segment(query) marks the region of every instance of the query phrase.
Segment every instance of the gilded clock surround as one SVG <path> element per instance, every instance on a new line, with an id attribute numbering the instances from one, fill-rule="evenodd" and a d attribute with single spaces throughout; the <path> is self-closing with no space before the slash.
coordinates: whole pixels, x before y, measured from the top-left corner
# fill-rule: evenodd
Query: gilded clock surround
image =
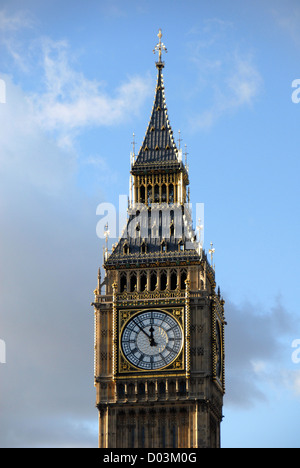
<path id="1" fill-rule="evenodd" d="M 126 359 L 122 350 L 121 341 L 122 335 L 124 328 L 132 319 L 140 314 L 140 313 L 154 310 L 163 312 L 173 317 L 180 327 L 183 336 L 185 336 L 185 315 L 184 308 L 165 308 L 163 309 L 156 307 L 152 309 L 142 309 L 138 310 L 132 309 L 127 309 L 118 311 L 118 320 L 119 324 L 118 331 L 119 340 L 118 351 L 118 378 L 130 374 L 143 374 L 143 378 L 145 378 L 149 372 L 149 371 L 136 367 Z M 181 348 L 179 353 L 171 363 L 160 369 L 154 371 L 162 376 L 167 374 L 172 371 L 180 372 L 185 371 L 185 350 L 186 342 Z"/>
<path id="2" fill-rule="evenodd" d="M 130 188 L 128 219 L 122 236 L 109 253 L 107 244 L 104 253 L 104 265 L 105 275 L 103 282 L 99 268 L 98 281 L 93 304 L 95 313 L 95 371 L 96 405 L 99 411 L 99 448 L 219 448 L 221 442 L 220 427 L 222 419 L 223 396 L 225 391 L 224 301 L 216 287 L 214 264 L 210 263 L 193 229 L 192 216 L 186 204 L 189 200 L 189 172 L 187 164 L 182 162 L 182 150 L 176 146 L 167 111 L 164 90 L 162 53 L 165 49 L 160 31 L 158 44 L 155 50 L 159 52 L 159 60 L 156 64 L 158 74 L 153 107 L 148 127 L 138 155 L 134 151 L 131 157 Z M 121 340 L 124 327 L 135 317 L 148 310 L 164 312 L 175 319 L 183 334 L 183 348 L 171 363 L 162 368 L 154 370 L 141 369 L 133 365 L 123 354 Z M 129 228 L 135 226 L 136 236 L 129 235 Z"/>

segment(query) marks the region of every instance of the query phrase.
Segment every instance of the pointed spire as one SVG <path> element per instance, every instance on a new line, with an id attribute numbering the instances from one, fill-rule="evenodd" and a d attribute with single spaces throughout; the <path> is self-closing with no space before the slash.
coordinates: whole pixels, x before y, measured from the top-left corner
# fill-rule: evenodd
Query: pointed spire
<path id="1" fill-rule="evenodd" d="M 165 164 L 167 163 L 174 164 L 179 164 L 178 153 L 178 149 L 175 142 L 172 129 L 169 120 L 164 91 L 164 84 L 162 70 L 164 67 L 164 62 L 162 62 L 162 52 L 167 50 L 166 49 L 165 45 L 161 42 L 162 34 L 160 29 L 158 36 L 159 38 L 159 42 L 155 48 L 154 53 L 158 50 L 159 56 L 159 60 L 156 64 L 158 71 L 157 82 L 153 107 L 148 127 L 141 148 L 134 164 L 133 169 L 150 164 Z"/>

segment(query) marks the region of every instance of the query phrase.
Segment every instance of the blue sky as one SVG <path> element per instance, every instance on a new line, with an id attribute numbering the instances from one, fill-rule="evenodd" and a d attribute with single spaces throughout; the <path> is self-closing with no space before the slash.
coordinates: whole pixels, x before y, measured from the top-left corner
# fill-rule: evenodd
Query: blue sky
<path id="1" fill-rule="evenodd" d="M 6 364 L 0 364 L 0 445 L 4 447 L 97 446 L 97 416 L 93 383 L 93 314 L 89 305 L 101 262 L 103 241 L 96 237 L 96 208 L 102 201 L 117 204 L 119 194 L 128 194 L 129 157 L 133 131 L 136 137 L 137 146 L 141 145 L 151 112 L 156 78 L 155 59 L 152 51 L 157 42 L 157 31 L 162 27 L 166 47 L 164 78 L 169 116 L 175 137 L 179 129 L 188 152 L 192 203 L 205 203 L 205 249 L 214 242 L 217 281 L 226 300 L 227 333 L 226 337 L 227 381 L 222 438 L 224 447 L 299 447 L 298 423 L 300 414 L 300 365 L 292 362 L 292 341 L 300 338 L 299 309 L 297 294 L 299 276 L 299 189 L 300 105 L 292 102 L 292 82 L 300 77 L 300 6 L 296 0 L 224 1 L 167 0 L 163 2 L 140 0 L 66 1 L 0 0 L 0 79 L 6 86 L 5 103 L 0 102 L 0 288 L 0 338 L 6 342 Z"/>

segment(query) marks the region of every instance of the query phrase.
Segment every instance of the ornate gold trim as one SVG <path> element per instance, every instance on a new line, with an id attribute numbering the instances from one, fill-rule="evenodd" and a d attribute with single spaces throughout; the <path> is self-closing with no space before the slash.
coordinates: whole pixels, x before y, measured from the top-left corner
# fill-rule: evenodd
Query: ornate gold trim
<path id="1" fill-rule="evenodd" d="M 162 308 L 154 307 L 152 302 L 152 307 L 142 308 L 137 310 L 133 309 L 117 310 L 118 322 L 117 329 L 118 327 L 118 378 L 120 375 L 137 374 L 143 374 L 143 376 L 150 374 L 152 377 L 156 375 L 161 377 L 167 372 L 172 372 L 185 371 L 186 367 L 185 365 L 186 361 L 185 357 L 186 351 L 186 330 L 185 307 L 164 307 Z M 183 341 L 182 349 L 176 358 L 169 364 L 165 367 L 153 371 L 145 370 L 136 367 L 127 360 L 122 351 L 121 343 L 121 339 L 124 328 L 128 322 L 138 314 L 153 310 L 157 310 L 165 313 L 173 317 L 178 323 L 182 331 Z"/>
<path id="2" fill-rule="evenodd" d="M 186 298 L 186 303 L 185 324 L 185 342 L 186 362 L 186 378 L 190 378 L 190 347 L 191 349 L 190 340 L 190 286 L 191 284 L 189 279 L 188 278 L 185 282 L 186 286 L 185 294 Z"/>
<path id="3" fill-rule="evenodd" d="M 220 300 L 218 296 L 214 293 L 212 300 L 212 362 L 213 380 L 222 391 L 225 394 L 225 346 L 224 335 L 225 331 L 224 310 L 224 301 Z M 217 374 L 217 358 L 218 360 L 217 351 L 217 341 L 216 343 L 217 326 L 216 325 L 218 321 L 220 329 L 221 337 L 221 369 L 220 378 Z"/>
<path id="4" fill-rule="evenodd" d="M 116 299 L 117 293 L 117 284 L 115 281 L 112 286 L 113 288 L 113 331 L 112 352 L 112 365 L 113 367 L 112 370 L 113 377 L 114 381 L 117 373 L 117 348 L 118 344 L 117 325 L 117 303 Z"/>

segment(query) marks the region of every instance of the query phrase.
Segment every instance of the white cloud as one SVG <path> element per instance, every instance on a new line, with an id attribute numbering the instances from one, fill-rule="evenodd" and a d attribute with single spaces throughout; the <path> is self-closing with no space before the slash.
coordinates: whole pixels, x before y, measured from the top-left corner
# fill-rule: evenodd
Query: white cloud
<path id="1" fill-rule="evenodd" d="M 189 32 L 194 39 L 189 43 L 190 51 L 190 59 L 197 71 L 196 75 L 197 79 L 193 89 L 191 88 L 190 96 L 194 99 L 196 94 L 200 94 L 206 98 L 206 109 L 193 115 L 190 123 L 194 130 L 211 128 L 220 118 L 247 106 L 252 106 L 262 89 L 263 79 L 254 61 L 253 54 L 245 50 L 241 51 L 235 42 L 231 42 L 230 35 L 234 24 L 215 19 L 203 22 L 203 28 Z"/>
<path id="2" fill-rule="evenodd" d="M 153 84 L 150 75 L 143 77 L 135 75 L 124 78 L 122 83 L 114 89 L 108 86 L 105 82 L 98 79 L 88 79 L 78 68 L 78 61 L 74 60 L 74 55 L 67 40 L 52 40 L 51 38 L 38 36 L 34 27 L 35 22 L 29 15 L 21 11 L 14 14 L 9 14 L 4 10 L 0 10 L 0 44 L 5 52 L 7 63 L 16 65 L 18 71 L 25 75 L 27 79 L 30 75 L 35 85 L 34 89 L 28 97 L 28 101 L 31 105 L 30 116 L 35 118 L 36 122 L 42 129 L 52 133 L 62 148 L 71 149 L 78 133 L 89 127 L 104 127 L 126 123 L 133 117 L 137 116 L 146 99 L 153 92 Z M 31 28 L 30 36 L 21 35 L 25 30 Z"/>
<path id="3" fill-rule="evenodd" d="M 300 396 L 300 371 L 298 370 L 299 371 L 294 371 L 292 375 L 293 389 L 295 393 L 299 398 Z"/>
<path id="4" fill-rule="evenodd" d="M 8 14 L 7 10 L 0 10 L 0 30 L 2 35 L 6 34 L 9 32 L 13 32 L 18 31 L 25 28 L 32 28 L 35 22 L 32 17 L 31 18 L 27 11 L 26 13 L 23 11 L 18 11 L 13 14 Z"/>
<path id="5" fill-rule="evenodd" d="M 266 371 L 267 365 L 267 363 L 261 360 L 250 360 L 250 362 L 252 366 L 253 370 L 255 374 L 260 374 Z"/>
<path id="6" fill-rule="evenodd" d="M 219 120 L 223 116 L 236 111 L 243 107 L 253 105 L 261 90 L 263 81 L 259 72 L 253 63 L 251 58 L 242 58 L 236 54 L 226 63 L 223 62 L 218 73 L 214 73 L 210 74 L 210 78 L 205 85 L 211 89 L 212 101 L 210 107 L 194 117 L 192 125 L 195 129 L 202 128 L 209 128 Z M 215 70 L 215 66 L 211 66 L 211 70 Z"/>
<path id="7" fill-rule="evenodd" d="M 21 10 L 9 14 L 6 10 L 2 9 L 0 12 L 0 46 L 3 46 L 13 60 L 15 65 L 24 72 L 28 72 L 28 69 L 26 57 L 28 56 L 28 51 L 24 45 L 24 41 L 19 38 L 20 33 L 26 30 L 33 30 L 35 23 L 35 21 L 29 13 Z"/>
<path id="8" fill-rule="evenodd" d="M 285 387 L 291 391 L 292 391 L 295 396 L 295 397 L 299 398 L 300 396 L 300 370 L 296 368 L 295 370 L 288 370 L 286 369 L 281 371 L 281 373 L 280 377 L 284 383 Z"/>
<path id="9" fill-rule="evenodd" d="M 258 94 L 260 90 L 262 82 L 262 79 L 258 71 L 255 66 L 251 63 L 251 59 L 242 59 L 239 57 L 235 57 L 235 68 L 232 75 L 228 79 L 228 86 L 232 91 L 233 95 L 231 100 L 228 100 L 229 106 L 234 107 L 239 107 L 245 105 L 251 105 L 254 99 Z"/>
<path id="10" fill-rule="evenodd" d="M 6 84 L 6 104 L 0 105 L 0 127 L 1 131 L 0 148 L 0 176 L 6 180 L 7 176 L 13 176 L 22 183 L 31 184 L 44 190 L 50 193 L 57 193 L 65 186 L 66 182 L 74 173 L 76 169 L 76 154 L 71 151 L 63 151 L 59 149 L 57 145 L 40 127 L 35 120 L 31 107 L 28 102 L 26 95 L 20 87 L 16 86 L 8 76 L 3 76 Z"/>
<path id="11" fill-rule="evenodd" d="M 38 121 L 46 130 L 55 131 L 70 136 L 70 132 L 90 126 L 109 126 L 118 124 L 126 121 L 137 114 L 151 90 L 151 81 L 149 77 L 145 79 L 138 76 L 129 77 L 126 82 L 121 85 L 110 95 L 104 89 L 104 84 L 94 80 L 90 80 L 73 68 L 70 62 L 70 51 L 68 45 L 65 41 L 53 41 L 46 38 L 43 42 L 43 69 L 45 92 L 39 94 L 35 93 L 30 97 Z"/>

